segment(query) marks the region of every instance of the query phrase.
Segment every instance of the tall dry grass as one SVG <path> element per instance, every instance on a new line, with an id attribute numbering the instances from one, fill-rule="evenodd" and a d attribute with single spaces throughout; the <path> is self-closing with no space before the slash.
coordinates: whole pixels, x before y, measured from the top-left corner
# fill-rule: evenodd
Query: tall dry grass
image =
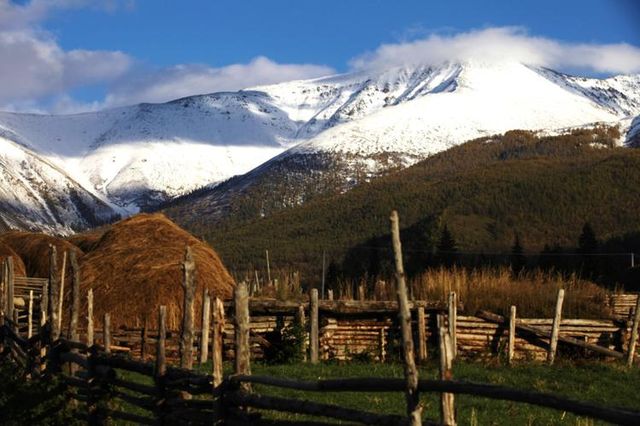
<path id="1" fill-rule="evenodd" d="M 415 299 L 444 301 L 450 291 L 455 291 L 463 304 L 465 313 L 472 314 L 480 310 L 487 310 L 504 315 L 508 314 L 511 305 L 516 305 L 519 317 L 548 318 L 553 316 L 558 288 L 565 288 L 565 295 L 563 309 L 563 318 L 604 318 L 610 315 L 607 290 L 590 281 L 582 279 L 574 275 L 566 277 L 558 273 L 539 271 L 525 272 L 515 275 L 508 268 L 467 270 L 460 268 L 439 268 L 429 270 L 410 282 Z"/>

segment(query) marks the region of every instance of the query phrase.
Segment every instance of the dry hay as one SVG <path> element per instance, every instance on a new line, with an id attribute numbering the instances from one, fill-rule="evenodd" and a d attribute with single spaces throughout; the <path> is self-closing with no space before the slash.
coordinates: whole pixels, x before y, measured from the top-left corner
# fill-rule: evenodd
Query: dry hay
<path id="1" fill-rule="evenodd" d="M 213 297 L 230 298 L 233 291 L 234 281 L 213 249 L 173 223 L 162 214 L 141 214 L 112 225 L 85 256 L 81 264 L 83 295 L 92 287 L 94 294 L 94 311 L 97 323 L 101 323 L 104 312 L 110 312 L 113 327 L 140 325 L 143 318 L 148 315 L 151 326 L 157 324 L 158 305 L 167 305 L 167 326 L 172 329 L 179 329 L 184 295 L 182 284 L 182 267 L 186 246 L 191 246 L 196 266 L 196 327 L 200 322 L 200 309 L 202 302 L 203 289 L 207 288 Z"/>
<path id="2" fill-rule="evenodd" d="M 26 276 L 26 269 L 23 261 L 17 253 L 8 245 L 0 241 L 0 264 L 1 266 L 7 257 L 12 257 L 14 264 L 14 272 L 15 276 L 19 276 L 23 277 Z"/>
<path id="3" fill-rule="evenodd" d="M 107 227 L 102 227 L 86 231 L 81 233 L 75 234 L 67 238 L 67 240 L 79 248 L 85 253 L 92 251 L 104 234 L 108 229 Z"/>
<path id="4" fill-rule="evenodd" d="M 60 272 L 63 262 L 63 256 L 65 251 L 75 251 L 79 259 L 83 256 L 83 252 L 77 247 L 64 239 L 51 236 L 45 234 L 15 231 L 0 234 L 0 241 L 11 247 L 24 263 L 27 275 L 31 277 L 48 278 L 50 266 L 49 264 L 50 250 L 50 245 L 54 245 L 57 249 L 58 269 Z M 68 261 L 67 263 L 67 272 L 68 270 Z"/>

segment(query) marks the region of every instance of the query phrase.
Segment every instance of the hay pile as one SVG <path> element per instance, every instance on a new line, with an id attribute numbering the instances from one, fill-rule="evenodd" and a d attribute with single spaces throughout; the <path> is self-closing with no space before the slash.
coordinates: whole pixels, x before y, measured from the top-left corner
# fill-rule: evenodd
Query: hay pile
<path id="1" fill-rule="evenodd" d="M 0 268 L 3 263 L 5 259 L 9 256 L 13 258 L 14 266 L 14 272 L 15 276 L 19 276 L 23 277 L 26 276 L 26 269 L 24 263 L 20 257 L 11 247 L 4 243 L 0 241 Z"/>
<path id="2" fill-rule="evenodd" d="M 203 290 L 207 288 L 214 297 L 230 298 L 233 291 L 234 281 L 213 249 L 183 230 L 161 214 L 141 214 L 112 225 L 97 242 L 92 244 L 92 250 L 86 253 L 81 263 L 83 294 L 91 287 L 94 293 L 94 307 L 97 323 L 101 323 L 102 315 L 106 312 L 110 313 L 113 326 L 136 326 L 147 314 L 153 327 L 157 322 L 158 305 L 167 305 L 167 326 L 172 329 L 179 329 L 184 293 L 182 287 L 182 263 L 187 245 L 191 246 L 196 266 L 196 325 L 199 321 Z"/>
<path id="3" fill-rule="evenodd" d="M 61 271 L 63 260 L 63 253 L 66 251 L 75 251 L 79 260 L 83 255 L 83 251 L 71 243 L 63 239 L 43 234 L 26 232 L 12 231 L 0 235 L 0 242 L 5 244 L 11 248 L 22 260 L 28 276 L 30 277 L 49 278 L 49 261 L 50 245 L 55 245 L 57 249 L 58 265 L 58 270 Z M 67 270 L 68 272 L 69 266 L 67 261 Z"/>

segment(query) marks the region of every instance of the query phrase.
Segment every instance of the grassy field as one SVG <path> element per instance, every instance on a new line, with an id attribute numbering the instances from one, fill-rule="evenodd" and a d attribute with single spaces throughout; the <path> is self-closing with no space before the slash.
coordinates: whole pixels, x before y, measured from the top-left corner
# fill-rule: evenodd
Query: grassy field
<path id="1" fill-rule="evenodd" d="M 458 380 L 496 384 L 517 388 L 552 393 L 605 406 L 613 406 L 637 409 L 640 405 L 640 395 L 637 391 L 637 385 L 640 381 L 640 370 L 636 368 L 629 370 L 615 364 L 591 363 L 578 365 L 561 363 L 551 367 L 543 364 L 524 364 L 511 367 L 498 364 L 490 365 L 480 363 L 460 361 L 454 366 L 454 377 Z M 455 400 L 459 425 L 550 425 L 561 424 L 566 425 L 599 424 L 570 414 L 527 405 L 462 395 Z M 403 377 L 402 365 L 396 364 L 352 363 L 348 364 L 318 364 L 275 365 L 253 364 L 252 374 L 311 380 L 329 378 L 352 377 Z M 381 413 L 404 414 L 404 395 L 398 392 L 388 393 L 313 393 L 262 386 L 253 386 L 256 392 L 268 395 L 306 399 Z M 439 411 L 438 394 L 423 395 L 425 417 L 437 419 Z M 433 363 L 420 368 L 420 378 L 437 378 L 437 365 Z M 270 418 L 292 420 L 301 418 L 292 414 L 272 412 L 267 414 Z"/>
<path id="2" fill-rule="evenodd" d="M 551 393 L 604 406 L 638 409 L 640 405 L 640 395 L 637 391 L 637 385 L 640 381 L 640 368 L 627 369 L 617 364 L 603 363 L 586 363 L 580 364 L 560 363 L 551 367 L 541 364 L 524 364 L 508 367 L 497 363 L 493 364 L 459 361 L 454 368 L 454 379 L 482 383 L 490 383 L 521 389 Z M 53 384 L 47 385 L 24 381 L 12 375 L 16 373 L 5 365 L 0 370 L 2 374 L 0 382 L 0 424 L 71 424 L 70 410 L 63 410 L 61 388 Z M 566 413 L 523 404 L 513 403 L 462 395 L 455 398 L 459 425 L 580 425 L 603 424 Z M 359 377 L 403 377 L 402 365 L 396 364 L 352 363 L 348 364 L 326 363 L 321 364 L 269 365 L 253 363 L 252 374 L 311 380 L 328 378 Z M 281 389 L 263 386 L 254 386 L 254 391 L 261 394 L 305 399 L 386 414 L 404 414 L 404 395 L 400 392 L 380 393 L 315 393 Z M 438 419 L 438 394 L 426 394 L 422 397 L 425 418 Z M 430 363 L 420 368 L 420 378 L 437 378 L 437 368 L 436 363 Z M 265 412 L 265 416 L 272 419 L 299 420 L 303 418 L 292 414 L 275 412 Z M 150 382 L 150 378 L 120 371 L 124 377 L 141 382 Z M 130 406 L 120 405 L 121 410 L 144 415 L 148 414 Z M 201 372 L 210 372 L 210 365 L 204 365 Z"/>

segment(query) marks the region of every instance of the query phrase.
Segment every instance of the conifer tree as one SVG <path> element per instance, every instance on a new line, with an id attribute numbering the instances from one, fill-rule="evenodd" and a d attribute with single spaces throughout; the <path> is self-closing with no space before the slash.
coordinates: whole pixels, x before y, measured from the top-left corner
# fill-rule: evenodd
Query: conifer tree
<path id="1" fill-rule="evenodd" d="M 520 241 L 519 235 L 516 232 L 514 239 L 514 243 L 511 249 L 510 264 L 512 270 L 514 274 L 520 273 L 526 266 L 526 258 L 524 255 L 524 251 Z"/>
<path id="2" fill-rule="evenodd" d="M 436 256 L 440 265 L 448 266 L 448 267 L 452 266 L 456 263 L 457 259 L 458 252 L 455 240 L 452 234 L 449 230 L 447 225 L 445 224 L 442 231 L 437 247 Z"/>

